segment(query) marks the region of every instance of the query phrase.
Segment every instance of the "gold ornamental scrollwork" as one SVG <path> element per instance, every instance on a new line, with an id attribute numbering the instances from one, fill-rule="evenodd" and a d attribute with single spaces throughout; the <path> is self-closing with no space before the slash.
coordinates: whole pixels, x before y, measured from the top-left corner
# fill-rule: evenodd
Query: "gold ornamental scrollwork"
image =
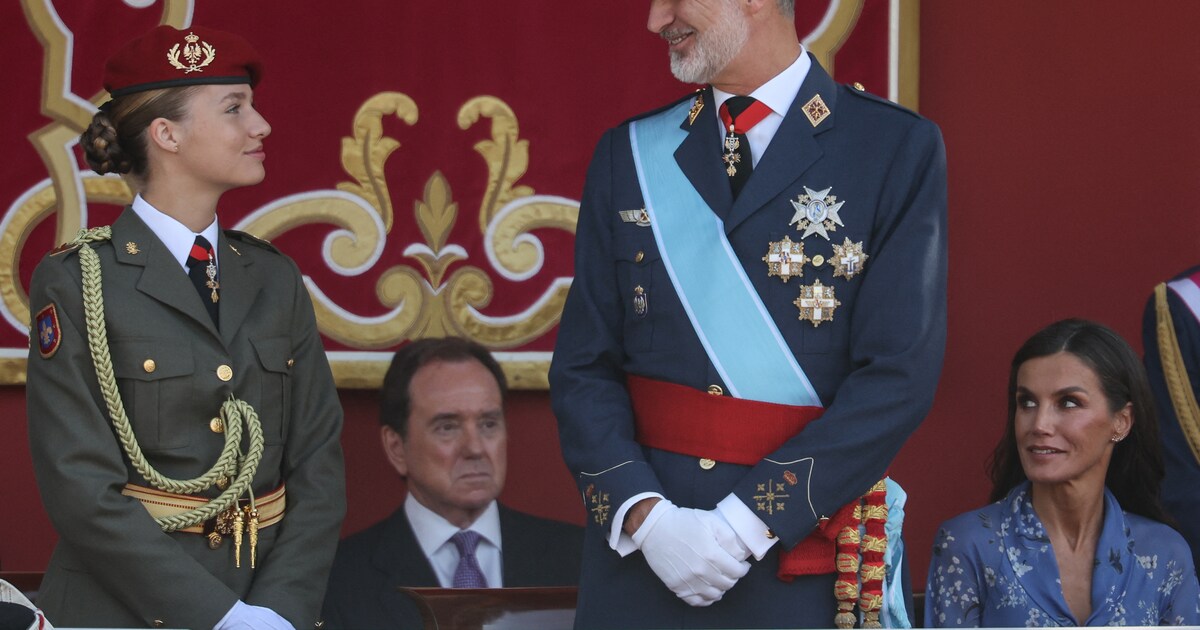
<path id="1" fill-rule="evenodd" d="M 467 249 L 449 240 L 460 214 L 460 203 L 454 199 L 451 184 L 439 170 L 425 182 L 422 198 L 414 203 L 414 218 L 425 242 L 408 244 L 402 252 L 417 265 L 397 265 L 384 271 L 376 284 L 375 298 L 388 310 L 383 316 L 355 316 L 333 302 L 311 278 L 309 284 L 321 332 L 346 345 L 362 349 L 386 349 L 409 339 L 450 335 L 468 337 L 496 350 L 518 347 L 542 336 L 558 322 L 571 279 L 559 278 L 523 312 L 504 316 L 490 316 L 483 313 L 494 295 L 494 281 L 478 266 L 466 265 L 450 268 L 468 258 Z M 459 109 L 458 126 L 465 131 L 485 118 L 490 124 L 490 137 L 474 144 L 488 172 L 487 186 L 477 213 L 492 271 L 511 281 L 523 281 L 540 271 L 544 258 L 541 242 L 530 232 L 541 229 L 556 229 L 573 233 L 578 215 L 578 202 L 565 198 L 535 195 L 531 187 L 517 184 L 528 168 L 529 142 L 519 137 L 519 123 L 510 106 L 492 95 L 472 98 Z M 386 93 L 370 98 L 359 110 L 353 125 L 355 136 L 343 140 L 343 169 L 357 181 L 338 184 L 337 190 L 353 194 L 374 207 L 386 232 L 393 223 L 383 174 L 385 161 L 401 144 L 382 133 L 381 119 L 391 113 L 412 125 L 418 118 L 415 104 L 403 94 Z M 337 222 L 346 227 L 357 210 L 344 205 L 328 205 L 311 216 L 340 217 Z M 275 213 L 300 214 L 288 203 L 256 217 L 254 233 L 261 233 Z M 351 231 L 364 252 L 370 250 L 376 236 L 368 230 Z M 520 382 L 544 382 L 545 360 L 531 364 L 543 374 L 523 375 Z M 506 362 L 530 366 L 530 361 Z M 358 372 L 357 379 L 371 378 Z"/>

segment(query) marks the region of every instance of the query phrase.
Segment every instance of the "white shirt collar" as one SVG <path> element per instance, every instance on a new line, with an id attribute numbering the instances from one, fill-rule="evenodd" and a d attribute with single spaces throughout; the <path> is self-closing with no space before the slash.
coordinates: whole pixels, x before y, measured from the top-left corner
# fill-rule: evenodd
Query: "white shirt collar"
<path id="1" fill-rule="evenodd" d="M 752 92 L 750 96 L 770 107 L 773 112 L 781 116 L 786 114 L 796 97 L 811 67 L 811 61 L 804 47 L 801 43 L 798 56 L 794 62 L 774 77 Z M 726 100 L 735 95 L 713 87 L 715 105 L 718 109 Z"/>
<path id="2" fill-rule="evenodd" d="M 138 216 L 163 243 L 171 254 L 186 271 L 188 257 L 197 235 L 179 221 L 157 209 L 138 194 L 130 206 Z M 214 255 L 219 265 L 218 239 L 220 231 L 218 221 L 216 217 L 200 234 L 213 245 Z"/>
<path id="3" fill-rule="evenodd" d="M 405 499 L 404 508 L 414 534 L 426 557 L 430 557 L 450 540 L 452 536 L 460 531 L 459 527 L 451 523 L 419 502 L 410 492 Z M 502 550 L 498 505 L 494 499 L 480 516 L 467 528 L 480 534 L 482 538 Z"/>

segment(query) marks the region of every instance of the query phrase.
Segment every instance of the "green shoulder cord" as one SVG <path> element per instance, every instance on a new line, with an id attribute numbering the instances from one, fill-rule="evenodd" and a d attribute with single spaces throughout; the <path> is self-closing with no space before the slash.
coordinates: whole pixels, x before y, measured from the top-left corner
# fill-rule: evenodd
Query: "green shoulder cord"
<path id="1" fill-rule="evenodd" d="M 99 256 L 87 243 L 111 239 L 111 227 L 105 226 L 81 231 L 74 242 L 81 245 L 79 252 L 82 271 L 83 299 L 89 348 L 93 359 L 101 391 L 122 448 L 136 470 L 154 487 L 163 491 L 180 494 L 197 494 L 217 484 L 218 480 L 234 478 L 233 482 L 217 497 L 202 506 L 177 515 L 154 519 L 166 533 L 196 525 L 212 518 L 236 503 L 238 497 L 248 493 L 251 509 L 254 509 L 254 496 L 250 487 L 261 459 L 264 445 L 262 428 L 257 414 L 249 403 L 231 397 L 221 406 L 220 415 L 225 427 L 225 441 L 223 449 L 215 464 L 202 476 L 189 480 L 176 480 L 165 477 L 146 461 L 126 414 L 114 374 L 105 325 L 100 263 Z M 244 425 L 249 433 L 249 451 L 243 455 L 238 452 Z"/>

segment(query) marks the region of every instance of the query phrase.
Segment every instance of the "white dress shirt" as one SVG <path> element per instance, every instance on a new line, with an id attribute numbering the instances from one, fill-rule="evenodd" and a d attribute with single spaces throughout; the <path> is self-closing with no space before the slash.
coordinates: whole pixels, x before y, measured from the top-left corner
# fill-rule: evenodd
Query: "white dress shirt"
<path id="1" fill-rule="evenodd" d="M 811 66 L 811 62 L 802 44 L 797 59 L 785 69 L 767 82 L 752 92 L 749 96 L 767 105 L 773 112 L 745 133 L 750 145 L 753 165 L 757 166 L 764 152 L 782 123 L 784 116 L 794 101 Z M 713 92 L 715 105 L 718 112 L 723 103 L 734 95 L 714 87 Z M 718 115 L 717 120 L 718 132 L 723 139 L 727 132 Z"/>
<path id="2" fill-rule="evenodd" d="M 416 500 L 411 493 L 406 496 L 404 506 L 405 512 L 420 547 L 432 566 L 441 586 L 445 588 L 452 588 L 454 576 L 460 557 L 457 547 L 451 539 L 461 529 Z M 503 587 L 502 545 L 498 504 L 493 500 L 481 515 L 467 528 L 481 535 L 475 554 L 478 564 L 490 588 Z"/>
<path id="3" fill-rule="evenodd" d="M 172 255 L 180 264 L 184 271 L 188 271 L 187 262 L 197 234 L 203 236 L 213 247 L 215 263 L 219 266 L 218 240 L 220 231 L 217 218 L 215 216 L 211 224 L 198 234 L 177 220 L 154 207 L 138 194 L 131 204 L 133 210 L 137 215 L 164 244 Z"/>
<path id="4" fill-rule="evenodd" d="M 787 68 L 748 95 L 768 106 L 772 112 L 745 134 L 750 145 L 753 165 L 757 165 L 781 125 L 786 114 L 792 105 L 811 67 L 811 62 L 802 43 L 796 58 Z M 777 539 L 766 537 L 767 525 L 735 495 L 730 494 L 716 506 L 717 511 L 724 517 L 757 559 L 761 559 Z M 661 494 L 648 492 L 635 495 L 624 502 L 616 511 L 609 537 L 609 545 L 624 557 L 637 549 L 631 537 L 623 531 L 624 518 L 628 510 L 640 500 L 657 497 L 662 498 Z M 724 102 L 735 95 L 713 87 L 714 101 L 718 112 Z M 717 115 L 717 132 L 722 139 L 728 131 Z"/>

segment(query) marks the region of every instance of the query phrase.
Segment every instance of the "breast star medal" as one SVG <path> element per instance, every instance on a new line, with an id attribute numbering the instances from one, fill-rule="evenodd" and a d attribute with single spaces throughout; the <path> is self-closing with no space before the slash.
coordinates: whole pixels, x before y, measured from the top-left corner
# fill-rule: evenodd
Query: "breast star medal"
<path id="1" fill-rule="evenodd" d="M 805 193 L 798 195 L 797 199 L 791 201 L 795 211 L 793 218 L 789 221 L 789 225 L 796 224 L 796 229 L 802 231 L 802 239 L 815 233 L 829 241 L 828 231 L 836 231 L 837 226 L 844 226 L 839 215 L 839 211 L 845 201 L 837 201 L 836 196 L 829 195 L 832 187 L 819 191 L 815 191 L 805 185 Z"/>
<path id="2" fill-rule="evenodd" d="M 801 286 L 800 296 L 793 302 L 800 311 L 799 320 L 812 322 L 814 328 L 819 326 L 822 322 L 832 321 L 835 309 L 842 304 L 836 299 L 833 287 L 822 285 L 819 280 L 815 280 L 813 285 Z"/>
<path id="3" fill-rule="evenodd" d="M 785 283 L 793 276 L 799 277 L 803 275 L 803 267 L 810 259 L 804 255 L 803 243 L 795 242 L 785 235 L 781 241 L 769 243 L 768 253 L 761 259 L 768 264 L 768 276 L 780 277 Z"/>
<path id="4" fill-rule="evenodd" d="M 834 269 L 834 277 L 842 277 L 849 280 L 861 272 L 869 255 L 864 252 L 862 242 L 853 243 L 847 237 L 842 245 L 832 245 L 834 255 L 830 261 Z"/>

